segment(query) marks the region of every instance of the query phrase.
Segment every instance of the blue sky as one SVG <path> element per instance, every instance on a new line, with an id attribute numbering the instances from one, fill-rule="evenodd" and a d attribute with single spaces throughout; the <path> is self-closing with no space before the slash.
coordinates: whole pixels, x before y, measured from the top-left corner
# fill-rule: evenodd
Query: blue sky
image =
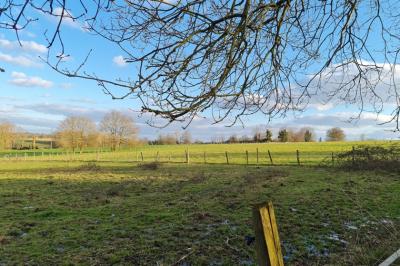
<path id="1" fill-rule="evenodd" d="M 91 118 L 98 123 L 104 114 L 112 110 L 118 110 L 132 116 L 139 128 L 140 137 L 154 139 L 160 133 L 172 133 L 182 131 L 183 124 L 175 123 L 163 129 L 154 128 L 147 125 L 148 116 L 139 114 L 140 104 L 136 99 L 113 100 L 94 82 L 77 79 L 68 78 L 57 73 L 41 61 L 39 57 L 45 57 L 47 50 L 43 33 L 45 28 L 51 28 L 55 23 L 53 19 L 41 17 L 40 21 L 33 24 L 26 30 L 22 31 L 20 36 L 23 46 L 19 45 L 13 32 L 0 32 L 0 66 L 7 71 L 0 74 L 0 121 L 7 120 L 27 131 L 41 133 L 50 133 L 57 129 L 58 123 L 67 116 L 74 115 L 83 115 Z M 229 122 L 212 125 L 212 121 L 207 118 L 196 118 L 188 128 L 194 139 L 209 140 L 213 137 L 227 137 L 233 134 L 242 135 L 250 135 L 257 129 L 271 128 L 276 133 L 281 128 L 287 128 L 313 127 L 318 137 L 324 137 L 327 129 L 334 126 L 339 126 L 344 129 L 349 139 L 358 140 L 362 134 L 365 138 L 386 139 L 397 139 L 400 134 L 391 132 L 393 125 L 377 125 L 390 118 L 386 112 L 378 116 L 370 112 L 365 112 L 360 119 L 352 123 L 346 121 L 357 114 L 357 109 L 353 107 L 335 103 L 325 105 L 314 100 L 305 112 L 297 114 L 289 114 L 284 118 L 276 118 L 268 123 L 267 118 L 260 115 L 256 115 L 243 119 L 244 125 L 236 125 L 232 127 L 226 127 Z M 67 49 L 65 53 L 71 55 L 65 64 L 77 66 L 89 50 L 93 49 L 87 68 L 101 76 L 105 76 L 109 78 L 130 77 L 135 78 L 135 69 L 123 60 L 124 56 L 119 49 L 83 30 L 80 24 L 72 21 L 68 21 L 61 27 Z M 390 109 L 390 103 L 386 104 L 385 109 Z"/>

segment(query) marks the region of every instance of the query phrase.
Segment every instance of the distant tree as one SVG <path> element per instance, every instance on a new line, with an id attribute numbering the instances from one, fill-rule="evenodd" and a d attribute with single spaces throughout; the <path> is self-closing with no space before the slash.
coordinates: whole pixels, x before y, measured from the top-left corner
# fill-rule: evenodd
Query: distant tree
<path id="1" fill-rule="evenodd" d="M 257 126 L 254 130 L 253 141 L 256 142 L 261 142 L 263 138 L 262 137 L 262 132 L 260 128 L 258 127 Z"/>
<path id="2" fill-rule="evenodd" d="M 247 143 L 251 142 L 251 138 L 246 135 L 244 135 L 240 137 L 240 142 L 243 143 Z"/>
<path id="3" fill-rule="evenodd" d="M 105 115 L 100 124 L 100 130 L 106 134 L 111 150 L 115 151 L 118 148 L 124 143 L 127 143 L 128 141 L 136 138 L 137 130 L 135 126 L 132 118 L 120 112 L 116 111 L 112 111 Z"/>
<path id="4" fill-rule="evenodd" d="M 225 143 L 225 136 L 223 135 L 218 135 L 216 138 L 216 143 L 221 144 L 221 143 Z"/>
<path id="5" fill-rule="evenodd" d="M 57 132 L 57 138 L 60 144 L 60 146 L 74 150 L 78 149 L 82 151 L 83 148 L 88 146 L 89 141 L 89 137 L 96 132 L 96 126 L 89 118 L 77 116 L 71 116 L 62 121 L 59 126 Z"/>
<path id="6" fill-rule="evenodd" d="M 238 143 L 239 141 L 239 139 L 236 134 L 231 135 L 228 139 L 228 143 Z"/>
<path id="7" fill-rule="evenodd" d="M 182 135 L 181 134 L 181 138 L 180 143 L 183 144 L 191 144 L 192 142 L 192 137 L 190 132 L 188 131 L 184 131 Z"/>
<path id="8" fill-rule="evenodd" d="M 310 142 L 312 141 L 314 136 L 313 135 L 312 131 L 310 129 L 306 129 L 304 133 L 304 141 L 306 142 Z"/>
<path id="9" fill-rule="evenodd" d="M 292 129 L 286 129 L 287 135 L 287 142 L 297 142 L 302 140 L 298 140 L 296 134 L 296 132 Z"/>
<path id="10" fill-rule="evenodd" d="M 339 127 L 335 127 L 328 130 L 326 136 L 327 141 L 343 141 L 345 139 L 345 135 L 344 131 L 340 128 Z"/>
<path id="11" fill-rule="evenodd" d="M 16 131 L 16 127 L 12 124 L 8 122 L 2 122 L 4 123 L 0 123 L 0 149 L 8 149 L 12 148 L 14 137 L 15 139 Z"/>
<path id="12" fill-rule="evenodd" d="M 290 133 L 289 131 L 289 141 L 294 142 L 302 142 L 304 141 L 304 137 L 305 131 L 304 129 L 301 129 L 297 131 L 293 131 Z"/>
<path id="13" fill-rule="evenodd" d="M 170 145 L 177 144 L 179 143 L 179 139 L 177 138 L 176 134 L 165 134 L 167 135 L 160 134 L 155 144 L 164 145 Z"/>
<path id="14" fill-rule="evenodd" d="M 272 139 L 273 135 L 271 130 L 267 129 L 266 131 L 265 140 L 267 142 L 272 142 Z"/>
<path id="15" fill-rule="evenodd" d="M 289 134 L 287 130 L 285 129 L 283 129 L 279 131 L 278 136 L 278 140 L 281 142 L 287 142 L 288 140 Z"/>
<path id="16" fill-rule="evenodd" d="M 103 140 L 104 136 L 99 132 L 95 131 L 91 132 L 90 132 L 87 137 L 87 146 L 90 147 L 99 148 L 103 142 Z"/>

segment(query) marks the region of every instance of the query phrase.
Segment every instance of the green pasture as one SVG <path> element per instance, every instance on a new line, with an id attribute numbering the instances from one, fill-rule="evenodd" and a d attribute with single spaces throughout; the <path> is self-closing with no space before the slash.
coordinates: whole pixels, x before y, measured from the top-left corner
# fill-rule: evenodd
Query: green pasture
<path id="1" fill-rule="evenodd" d="M 371 141 L 367 142 L 332 142 L 292 143 L 273 143 L 229 144 L 202 144 L 180 145 L 142 145 L 127 149 L 121 149 L 113 153 L 107 149 L 98 149 L 92 148 L 74 152 L 61 149 L 50 149 L 19 151 L 4 151 L 0 152 L 0 160 L 28 160 L 95 161 L 116 161 L 145 162 L 157 161 L 175 163 L 186 163 L 189 156 L 189 163 L 226 164 L 247 164 L 270 165 L 271 161 L 268 152 L 270 152 L 273 164 L 278 165 L 294 165 L 298 164 L 297 157 L 297 150 L 299 153 L 299 160 L 301 165 L 317 165 L 325 161 L 331 161 L 332 155 L 351 150 L 353 146 L 364 145 L 379 145 L 386 146 L 399 144 L 400 142 L 391 141 Z M 257 159 L 257 149 L 258 151 L 258 162 Z"/>
<path id="2" fill-rule="evenodd" d="M 97 162 L 49 160 L 26 161 L 18 160 L 0 162 L 0 265 L 255 265 L 254 233 L 252 227 L 252 208 L 254 204 L 270 200 L 274 203 L 286 265 L 376 265 L 399 248 L 400 204 L 400 173 L 374 172 L 349 172 L 334 168 L 310 166 L 271 166 L 208 164 L 146 164 L 122 160 L 116 161 L 105 161 Z M 239 154 L 245 149 L 253 150 L 257 147 L 292 154 L 293 148 L 301 147 L 305 154 L 309 147 L 305 145 L 253 145 L 207 146 L 216 154 L 227 148 Z M 142 149 L 149 154 L 159 151 L 181 152 L 183 147 L 146 147 Z M 331 151 L 338 151 L 350 146 L 321 145 L 316 143 L 312 145 Z M 201 151 L 204 146 L 192 146 L 188 149 Z M 123 151 L 109 156 L 123 156 Z M 125 152 L 134 156 L 134 150 Z"/>

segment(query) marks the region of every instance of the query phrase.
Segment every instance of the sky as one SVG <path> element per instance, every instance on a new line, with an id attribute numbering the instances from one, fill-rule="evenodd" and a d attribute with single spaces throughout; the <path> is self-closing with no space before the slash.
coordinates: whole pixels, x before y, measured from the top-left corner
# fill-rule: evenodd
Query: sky
<path id="1" fill-rule="evenodd" d="M 140 138 L 155 139 L 161 133 L 165 134 L 170 133 L 181 132 L 186 124 L 176 122 L 162 129 L 150 126 L 146 123 L 149 119 L 148 115 L 140 114 L 140 103 L 134 99 L 114 100 L 101 89 L 95 82 L 73 78 L 69 78 L 57 73 L 44 63 L 41 58 L 46 57 L 47 49 L 45 45 L 44 30 L 55 26 L 56 20 L 42 16 L 39 21 L 31 24 L 29 28 L 20 32 L 20 38 L 22 46 L 18 43 L 15 33 L 10 31 L 0 32 L 0 67 L 5 69 L 5 73 L 0 73 L 0 121 L 8 121 L 16 125 L 23 130 L 36 133 L 51 133 L 55 131 L 59 123 L 68 116 L 76 115 L 89 117 L 98 123 L 106 113 L 112 110 L 117 110 L 133 117 L 139 129 Z M 371 112 L 364 112 L 359 119 L 349 122 L 349 118 L 357 116 L 357 108 L 336 103 L 324 104 L 316 100 L 309 105 L 305 112 L 299 113 L 288 113 L 286 117 L 278 117 L 269 122 L 267 117 L 257 114 L 244 118 L 243 123 L 228 127 L 229 121 L 216 124 L 212 124 L 212 120 L 206 117 L 194 119 L 188 128 L 194 139 L 207 141 L 217 137 L 228 137 L 234 133 L 238 136 L 251 135 L 258 129 L 271 128 L 276 138 L 278 130 L 284 128 L 293 128 L 310 127 L 314 129 L 317 138 L 322 137 L 324 140 L 327 129 L 337 126 L 343 128 L 349 140 L 370 139 L 398 139 L 400 134 L 393 132 L 393 125 L 378 125 L 390 119 L 389 113 L 383 113 L 378 116 Z M 69 65 L 78 66 L 89 51 L 93 49 L 87 68 L 97 74 L 111 78 L 126 77 L 132 76 L 135 71 L 129 64 L 124 61 L 124 55 L 121 50 L 105 41 L 90 34 L 78 23 L 68 19 L 61 27 L 67 49 L 66 54 L 72 54 L 66 60 Z"/>

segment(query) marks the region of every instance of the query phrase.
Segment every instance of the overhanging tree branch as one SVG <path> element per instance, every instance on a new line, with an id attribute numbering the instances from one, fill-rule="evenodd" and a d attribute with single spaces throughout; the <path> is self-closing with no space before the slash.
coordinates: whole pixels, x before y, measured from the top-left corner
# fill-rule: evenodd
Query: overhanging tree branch
<path id="1" fill-rule="evenodd" d="M 133 1 L 116 1 L 96 0 L 71 3 L 64 0 L 30 1 L 9 0 L 0 6 L 0 28 L 18 31 L 25 28 L 35 19 L 27 15 L 31 10 L 57 18 L 57 23 L 52 30 L 53 34 L 47 38 L 50 49 L 61 49 L 56 58 L 49 55 L 45 60 L 54 70 L 67 76 L 93 80 L 114 98 L 123 99 L 132 96 L 138 98 L 142 104 L 142 110 L 173 121 L 191 121 L 201 113 L 210 112 L 216 123 L 228 119 L 235 123 L 245 116 L 261 112 L 270 118 L 285 114 L 291 110 L 300 111 L 316 98 L 321 101 L 338 101 L 356 105 L 361 113 L 367 109 L 379 113 L 383 111 L 385 102 L 391 101 L 394 105 L 391 122 L 395 122 L 399 131 L 399 95 L 396 83 L 397 55 L 400 48 L 400 33 L 397 26 L 400 13 L 400 4 L 396 1 L 375 1 L 347 0 L 343 1 L 291 0 L 266 1 L 242 0 L 226 0 L 212 1 L 198 0 L 156 1 L 145 0 Z M 124 51 L 126 63 L 137 67 L 137 74 L 125 79 L 111 79 L 107 77 L 100 77 L 86 68 L 87 56 L 75 70 L 63 67 L 64 45 L 60 29 L 65 21 L 73 21 Z M 121 95 L 114 95 L 115 86 L 127 91 Z"/>

